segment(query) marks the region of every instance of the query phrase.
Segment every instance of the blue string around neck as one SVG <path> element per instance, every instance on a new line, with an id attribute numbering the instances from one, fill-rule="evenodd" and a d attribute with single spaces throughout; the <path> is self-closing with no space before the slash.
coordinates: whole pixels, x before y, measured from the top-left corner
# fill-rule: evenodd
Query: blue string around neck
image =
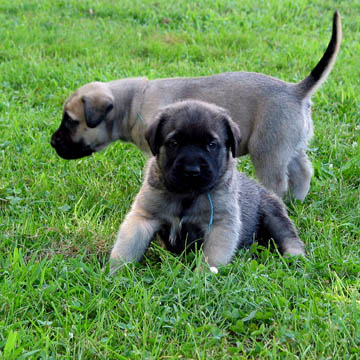
<path id="1" fill-rule="evenodd" d="M 213 216 L 214 210 L 212 201 L 210 193 L 208 191 L 207 196 L 209 201 L 210 209 L 210 214 L 208 230 L 209 234 L 211 232 L 213 221 Z"/>

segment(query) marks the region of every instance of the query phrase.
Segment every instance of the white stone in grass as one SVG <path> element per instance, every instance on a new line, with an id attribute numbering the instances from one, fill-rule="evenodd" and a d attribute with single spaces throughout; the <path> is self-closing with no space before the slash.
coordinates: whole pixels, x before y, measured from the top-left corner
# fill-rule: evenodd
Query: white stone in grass
<path id="1" fill-rule="evenodd" d="M 218 272 L 218 269 L 215 267 L 210 267 L 210 271 L 215 274 L 219 273 Z"/>

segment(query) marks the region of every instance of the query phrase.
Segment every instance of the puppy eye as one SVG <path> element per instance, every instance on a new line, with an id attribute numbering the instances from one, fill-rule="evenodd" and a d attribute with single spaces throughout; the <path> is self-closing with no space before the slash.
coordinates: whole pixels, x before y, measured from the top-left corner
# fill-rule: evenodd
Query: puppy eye
<path id="1" fill-rule="evenodd" d="M 167 144 L 169 148 L 173 149 L 177 147 L 178 143 L 175 139 L 171 139 L 168 143 L 169 144 Z"/>
<path id="2" fill-rule="evenodd" d="M 67 112 L 65 112 L 63 118 L 64 125 L 69 129 L 72 129 L 78 126 L 79 125 L 79 121 L 75 120 L 72 119 Z"/>
<path id="3" fill-rule="evenodd" d="M 215 150 L 217 147 L 217 143 L 214 141 L 210 141 L 212 142 L 208 143 L 207 148 L 209 150 Z"/>
<path id="4" fill-rule="evenodd" d="M 70 119 L 68 119 L 67 122 L 67 127 L 72 129 L 78 126 L 79 125 L 79 121 L 74 120 Z"/>

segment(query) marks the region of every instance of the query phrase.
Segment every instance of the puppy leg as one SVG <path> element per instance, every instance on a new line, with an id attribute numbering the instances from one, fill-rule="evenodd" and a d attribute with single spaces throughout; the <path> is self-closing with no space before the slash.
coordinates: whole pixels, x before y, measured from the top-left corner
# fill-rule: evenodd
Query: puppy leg
<path id="1" fill-rule="evenodd" d="M 111 273 L 114 273 L 121 264 L 135 261 L 139 261 L 145 252 L 156 231 L 158 230 L 160 224 L 156 219 L 149 218 L 138 212 L 130 212 L 126 217 L 124 221 L 121 225 L 117 237 L 117 239 L 113 247 L 110 257 L 110 261 Z"/>
<path id="2" fill-rule="evenodd" d="M 260 181 L 267 189 L 271 190 L 275 193 L 280 197 L 283 197 L 286 193 L 288 189 L 288 183 L 287 166 L 288 160 L 286 155 L 282 157 L 277 154 L 273 154 L 269 157 L 269 153 L 265 154 L 262 154 L 258 156 L 250 153 L 254 165 L 255 171 L 256 176 Z"/>
<path id="3" fill-rule="evenodd" d="M 295 228 L 287 213 L 285 208 L 280 199 L 270 193 L 266 193 L 261 200 L 262 220 L 260 226 L 260 230 L 258 235 L 263 241 L 267 241 L 271 238 L 274 240 L 282 255 L 286 255 L 287 254 L 291 256 L 301 255 L 305 256 L 305 250 L 304 245 L 298 236 Z"/>
<path id="4" fill-rule="evenodd" d="M 233 230 L 234 224 L 231 228 L 230 224 L 226 226 L 218 225 L 214 226 L 210 233 L 206 236 L 204 240 L 203 251 L 204 257 L 210 267 L 216 267 L 228 264 L 232 259 L 236 252 L 240 236 L 238 232 Z"/>
<path id="5" fill-rule="evenodd" d="M 263 124 L 268 124 L 264 131 L 254 131 L 254 133 L 249 140 L 248 148 L 254 167 L 256 176 L 266 188 L 276 193 L 279 197 L 283 197 L 287 193 L 288 187 L 287 167 L 293 153 L 293 147 L 284 136 L 282 138 L 278 132 L 275 138 L 271 138 L 271 127 L 268 123 L 272 120 L 271 118 L 267 120 L 263 120 Z M 278 117 L 284 116 L 281 112 Z"/>
<path id="6" fill-rule="evenodd" d="M 303 202 L 309 190 L 310 184 L 311 179 L 313 175 L 313 171 L 311 163 L 306 155 L 305 151 L 301 150 L 290 162 L 288 166 L 288 173 L 290 190 L 295 198 Z"/>

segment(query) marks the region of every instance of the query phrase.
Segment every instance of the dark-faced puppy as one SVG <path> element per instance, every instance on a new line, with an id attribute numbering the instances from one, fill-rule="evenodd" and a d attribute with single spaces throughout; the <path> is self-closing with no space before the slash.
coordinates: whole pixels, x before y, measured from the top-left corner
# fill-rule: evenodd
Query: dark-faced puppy
<path id="1" fill-rule="evenodd" d="M 169 249 L 178 253 L 193 246 L 198 240 L 202 246 L 204 257 L 210 266 L 216 266 L 228 264 L 239 247 L 249 246 L 255 239 L 266 244 L 272 238 L 282 254 L 297 255 L 305 255 L 304 246 L 298 236 L 281 200 L 275 195 L 237 171 L 235 167 L 234 155 L 240 142 L 240 131 L 223 108 L 197 101 L 186 101 L 171 105 L 160 111 L 155 120 L 145 134 L 154 157 L 149 160 L 144 182 L 131 208 L 120 228 L 117 239 L 111 254 L 112 272 L 122 263 L 140 260 L 155 235 L 159 234 Z"/>
<path id="2" fill-rule="evenodd" d="M 202 103 L 188 101 L 167 108 L 153 125 L 149 127 L 146 136 L 151 150 L 154 156 L 158 156 L 157 163 L 161 170 L 166 188 L 170 191 L 181 194 L 199 194 L 208 192 L 214 187 L 219 178 L 226 169 L 227 164 L 225 160 L 228 158 L 228 149 L 230 149 L 234 157 L 240 138 L 240 131 L 224 110 L 217 108 L 217 112 L 210 106 L 194 106 Z M 225 146 L 221 146 L 225 140 Z M 209 122 L 205 123 L 208 118 Z"/>

